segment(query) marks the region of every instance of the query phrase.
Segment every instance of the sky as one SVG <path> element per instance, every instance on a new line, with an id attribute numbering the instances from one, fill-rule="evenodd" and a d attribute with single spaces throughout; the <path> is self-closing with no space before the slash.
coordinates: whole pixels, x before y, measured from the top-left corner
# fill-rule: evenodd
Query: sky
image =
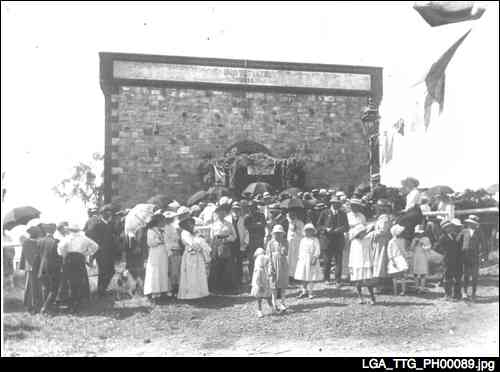
<path id="1" fill-rule="evenodd" d="M 412 7 L 414 2 L 290 2 L 241 3 L 215 2 L 192 3 L 108 2 L 7 2 L 2 2 L 1 25 L 1 89 L 2 171 L 6 172 L 7 196 L 3 211 L 14 206 L 30 204 L 40 209 L 47 218 L 84 220 L 85 210 L 77 204 L 66 205 L 51 192 L 52 187 L 71 173 L 71 167 L 79 161 L 90 161 L 93 152 L 104 152 L 104 99 L 99 84 L 99 51 L 280 61 L 380 66 L 384 68 L 384 94 L 381 113 L 392 120 L 401 104 L 401 93 L 424 74 L 429 65 L 453 42 L 464 28 L 471 26 L 474 22 L 431 28 Z M 491 56 L 498 66 L 498 41 L 491 44 Z M 493 3 L 487 11 L 496 13 L 496 28 L 498 28 L 498 4 Z"/>

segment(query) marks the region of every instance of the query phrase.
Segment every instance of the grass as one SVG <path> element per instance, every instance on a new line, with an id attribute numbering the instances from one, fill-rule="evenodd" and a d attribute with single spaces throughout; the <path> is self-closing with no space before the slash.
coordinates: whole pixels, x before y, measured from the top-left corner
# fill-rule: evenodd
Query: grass
<path id="1" fill-rule="evenodd" d="M 485 346 L 479 351 L 498 350 L 498 264 L 495 269 L 487 271 L 481 278 L 477 304 L 441 301 L 442 288 L 433 288 L 425 295 L 394 296 L 387 294 L 377 295 L 378 304 L 373 306 L 358 304 L 354 287 L 335 288 L 324 284 L 317 284 L 314 299 L 297 300 L 298 288 L 292 287 L 287 291 L 289 312 L 282 315 L 267 315 L 260 319 L 255 316 L 256 304 L 247 291 L 238 295 L 209 297 L 190 301 L 167 300 L 154 306 L 141 297 L 116 301 L 112 297 L 94 302 L 78 315 L 61 314 L 54 316 L 30 315 L 22 309 L 22 289 L 4 292 L 4 355 L 71 356 L 115 355 L 210 355 L 238 353 L 249 355 L 297 353 L 310 347 L 345 354 L 377 349 L 392 355 L 421 350 L 446 350 L 451 347 L 466 347 L 474 342 Z M 264 314 L 270 310 L 264 306 Z"/>

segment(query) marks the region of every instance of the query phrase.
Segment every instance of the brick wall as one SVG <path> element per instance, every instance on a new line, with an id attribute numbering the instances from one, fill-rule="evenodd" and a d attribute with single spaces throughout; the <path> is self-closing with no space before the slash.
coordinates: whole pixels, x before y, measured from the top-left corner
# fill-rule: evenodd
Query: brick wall
<path id="1" fill-rule="evenodd" d="M 202 157 L 208 154 L 219 156 L 233 143 L 243 140 L 252 140 L 268 147 L 275 157 L 286 157 L 294 154 L 307 160 L 307 186 L 342 186 L 355 185 L 368 178 L 368 153 L 367 140 L 364 136 L 360 117 L 362 109 L 367 103 L 367 97 L 330 96 L 307 94 L 290 94 L 270 92 L 226 91 L 168 88 L 150 88 L 121 86 L 117 93 L 111 95 L 111 132 L 112 200 L 127 206 L 144 201 L 154 194 L 163 193 L 182 201 L 201 187 L 198 170 Z"/>

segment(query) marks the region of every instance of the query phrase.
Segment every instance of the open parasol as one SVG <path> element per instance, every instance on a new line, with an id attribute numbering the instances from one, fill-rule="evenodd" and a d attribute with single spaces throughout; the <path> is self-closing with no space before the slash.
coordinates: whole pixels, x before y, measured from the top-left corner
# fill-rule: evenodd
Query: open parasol
<path id="1" fill-rule="evenodd" d="M 280 207 L 284 209 L 295 209 L 297 208 L 302 209 L 305 207 L 303 202 L 300 199 L 296 198 L 290 198 L 292 199 L 287 199 L 285 200 L 280 203 Z"/>
<path id="2" fill-rule="evenodd" d="M 152 204 L 138 204 L 129 211 L 125 218 L 124 229 L 125 233 L 129 236 L 134 235 L 140 229 L 146 226 L 149 222 L 154 213 L 156 205 Z"/>
<path id="3" fill-rule="evenodd" d="M 25 225 L 31 220 L 40 217 L 40 211 L 33 207 L 29 206 L 24 206 L 22 207 L 14 208 L 6 214 L 4 218 L 3 225 L 4 230 L 9 230 L 19 225 Z"/>
<path id="4" fill-rule="evenodd" d="M 191 206 L 200 202 L 207 198 L 209 195 L 209 193 L 207 191 L 201 190 L 191 196 L 187 201 L 187 206 Z"/>
<path id="5" fill-rule="evenodd" d="M 499 192 L 499 184 L 496 184 L 492 185 L 485 190 L 490 194 L 494 194 L 498 192 Z"/>
<path id="6" fill-rule="evenodd" d="M 439 185 L 429 188 L 426 192 L 426 193 L 429 197 L 433 197 L 442 194 L 450 194 L 454 193 L 454 191 L 451 187 L 443 185 Z"/>
<path id="7" fill-rule="evenodd" d="M 267 183 L 263 182 L 256 182 L 249 184 L 245 189 L 242 194 L 249 193 L 255 196 L 257 194 L 263 194 L 264 192 L 268 192 L 271 190 L 271 186 Z"/>
<path id="8" fill-rule="evenodd" d="M 292 187 L 282 191 L 280 194 L 280 196 L 283 195 L 289 195 L 293 197 L 296 197 L 298 194 L 299 193 L 303 191 L 301 189 L 296 187 Z"/>

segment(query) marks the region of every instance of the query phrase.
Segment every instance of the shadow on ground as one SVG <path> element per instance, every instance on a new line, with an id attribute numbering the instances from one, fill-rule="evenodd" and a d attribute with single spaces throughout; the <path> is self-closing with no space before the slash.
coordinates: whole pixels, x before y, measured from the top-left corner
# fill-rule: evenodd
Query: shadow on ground
<path id="1" fill-rule="evenodd" d="M 19 322 L 21 323 L 15 324 L 4 324 L 3 330 L 4 340 L 12 340 L 19 341 L 24 339 L 28 337 L 28 333 L 39 330 L 40 328 L 27 323 L 23 321 Z"/>

